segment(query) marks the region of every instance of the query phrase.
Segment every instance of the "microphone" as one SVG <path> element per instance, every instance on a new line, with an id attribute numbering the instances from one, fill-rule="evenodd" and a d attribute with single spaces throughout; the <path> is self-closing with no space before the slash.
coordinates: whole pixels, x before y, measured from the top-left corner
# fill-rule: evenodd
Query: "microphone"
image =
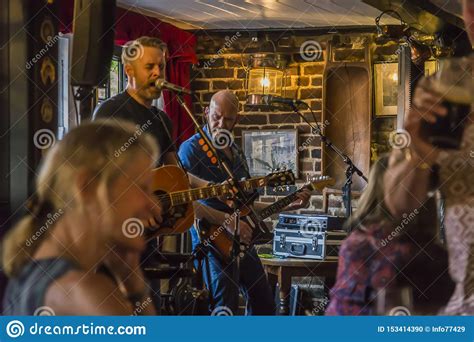
<path id="1" fill-rule="evenodd" d="M 166 81 L 162 79 L 157 79 L 155 83 L 155 86 L 158 88 L 162 90 L 164 89 L 172 91 L 179 93 L 183 93 L 191 95 L 191 91 L 185 88 Z"/>
<path id="2" fill-rule="evenodd" d="M 267 105 L 278 104 L 282 104 L 292 106 L 306 105 L 306 103 L 301 100 L 289 98 L 285 98 L 277 96 L 269 95 L 264 95 L 263 98 L 263 102 Z"/>

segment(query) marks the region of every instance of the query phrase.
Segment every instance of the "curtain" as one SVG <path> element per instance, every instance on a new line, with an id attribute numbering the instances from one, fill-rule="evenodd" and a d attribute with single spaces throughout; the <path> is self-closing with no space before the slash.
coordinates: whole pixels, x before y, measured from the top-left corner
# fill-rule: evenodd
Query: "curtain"
<path id="1" fill-rule="evenodd" d="M 170 82 L 190 89 L 190 73 L 191 65 L 197 63 L 197 57 L 195 52 L 196 42 L 196 38 L 193 34 L 178 28 L 168 23 L 163 22 L 158 19 L 131 11 L 131 9 L 117 8 L 115 22 L 115 45 L 122 45 L 129 41 L 145 35 L 159 38 L 168 45 L 168 51 L 166 73 L 166 79 Z M 194 128 L 191 120 L 178 103 L 173 93 L 164 91 L 164 110 L 171 119 L 173 123 L 173 134 L 177 147 L 194 133 Z M 60 2 L 59 6 L 60 20 L 60 31 L 64 33 L 72 32 L 72 24 L 74 4 L 74 0 L 65 0 Z M 189 95 L 185 95 L 184 99 L 189 108 L 192 110 L 192 100 Z"/>

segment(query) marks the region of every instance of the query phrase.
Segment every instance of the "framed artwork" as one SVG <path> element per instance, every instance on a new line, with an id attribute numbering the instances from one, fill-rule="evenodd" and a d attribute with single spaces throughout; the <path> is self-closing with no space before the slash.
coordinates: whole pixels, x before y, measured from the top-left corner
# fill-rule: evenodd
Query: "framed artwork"
<path id="1" fill-rule="evenodd" d="M 374 64 L 375 92 L 375 115 L 380 116 L 397 115 L 398 89 L 398 63 L 380 63 Z"/>
<path id="2" fill-rule="evenodd" d="M 296 129 L 283 129 L 279 130 L 243 130 L 242 137 L 243 150 L 248 163 L 251 176 L 262 176 L 267 174 L 276 170 L 292 170 L 296 178 L 298 177 L 298 161 L 297 144 L 298 138 Z"/>
<path id="3" fill-rule="evenodd" d="M 424 64 L 424 72 L 425 76 L 430 76 L 437 72 L 438 70 L 438 64 L 437 60 L 426 60 Z"/>

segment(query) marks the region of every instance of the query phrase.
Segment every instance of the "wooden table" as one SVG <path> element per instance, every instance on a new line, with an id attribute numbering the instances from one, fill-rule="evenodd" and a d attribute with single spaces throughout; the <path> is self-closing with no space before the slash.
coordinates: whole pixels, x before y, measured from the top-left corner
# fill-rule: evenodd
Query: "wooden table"
<path id="1" fill-rule="evenodd" d="M 317 260 L 290 258 L 283 259 L 277 258 L 261 258 L 265 271 L 271 284 L 275 285 L 276 281 L 279 285 L 279 296 L 280 302 L 277 311 L 280 315 L 289 315 L 289 302 L 291 287 L 291 281 L 292 277 L 303 276 L 313 276 L 324 277 L 325 290 L 329 291 L 335 281 L 337 271 L 338 257 L 327 257 L 326 260 Z"/>

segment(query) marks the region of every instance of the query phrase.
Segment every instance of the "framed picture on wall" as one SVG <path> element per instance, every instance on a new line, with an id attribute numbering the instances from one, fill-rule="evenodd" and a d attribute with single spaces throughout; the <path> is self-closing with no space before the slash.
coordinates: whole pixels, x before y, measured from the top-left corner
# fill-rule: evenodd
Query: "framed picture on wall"
<path id="1" fill-rule="evenodd" d="M 438 70 L 438 64 L 437 60 L 429 60 L 424 62 L 424 72 L 425 76 L 430 76 L 437 72 Z"/>
<path id="2" fill-rule="evenodd" d="M 375 94 L 375 115 L 380 116 L 397 115 L 398 89 L 398 63 L 380 63 L 374 64 Z"/>
<path id="3" fill-rule="evenodd" d="M 249 166 L 251 176 L 262 176 L 277 170 L 292 170 L 296 177 L 298 177 L 297 143 L 298 139 L 296 129 L 283 129 L 279 130 L 243 130 L 242 137 L 243 150 Z"/>

